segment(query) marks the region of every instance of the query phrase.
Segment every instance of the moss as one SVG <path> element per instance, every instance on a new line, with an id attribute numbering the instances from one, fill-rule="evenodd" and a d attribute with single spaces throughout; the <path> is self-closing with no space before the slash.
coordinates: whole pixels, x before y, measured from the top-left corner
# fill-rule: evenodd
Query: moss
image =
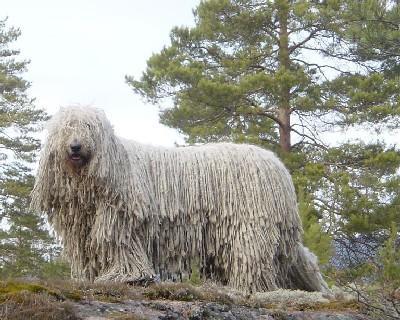
<path id="1" fill-rule="evenodd" d="M 64 300 L 63 296 L 59 293 L 44 286 L 34 283 L 26 283 L 14 281 L 0 281 L 0 302 L 7 300 L 11 296 L 18 296 L 18 293 L 23 292 L 28 292 L 38 294 L 45 293 L 56 298 L 58 300 Z"/>
<path id="2" fill-rule="evenodd" d="M 0 283 L 0 295 L 14 293 L 22 291 L 26 291 L 34 293 L 48 292 L 48 289 L 42 286 L 37 284 L 27 283 L 23 283 L 11 281 L 3 282 L 2 280 Z"/>
<path id="3" fill-rule="evenodd" d="M 346 311 L 344 310 L 358 311 L 362 309 L 362 305 L 358 302 L 355 300 L 351 300 L 353 301 L 331 301 L 328 303 L 318 303 L 314 305 L 308 306 L 309 311 L 310 310 L 321 311 Z"/>
<path id="4" fill-rule="evenodd" d="M 153 286 L 144 292 L 144 296 L 152 300 L 159 299 L 175 300 L 184 301 L 188 301 L 201 300 L 202 296 L 199 290 L 188 284 L 182 283 L 178 283 L 176 284 L 162 284 Z"/>
<path id="5" fill-rule="evenodd" d="M 228 289 L 211 285 L 199 287 L 195 287 L 187 283 L 162 283 L 145 288 L 132 287 L 119 283 L 95 283 L 67 281 L 52 281 L 35 283 L 16 281 L 0 281 L 0 319 L 75 319 L 73 311 L 67 301 L 74 302 L 85 300 L 94 300 L 113 303 L 119 303 L 129 299 L 140 300 L 145 297 L 151 300 L 162 299 L 180 301 L 195 301 L 214 302 L 224 305 L 238 305 L 273 310 L 275 319 L 281 320 L 286 319 L 286 311 L 324 311 L 328 312 L 349 311 L 362 311 L 362 307 L 356 300 L 337 300 L 324 302 L 313 299 L 306 299 L 299 294 L 295 295 L 292 291 L 284 292 L 277 297 L 268 295 L 262 299 L 250 299 L 250 296 L 235 295 L 235 291 L 228 291 Z M 145 318 L 135 314 L 123 314 L 118 312 L 113 315 L 113 319 L 130 320 L 141 320 Z M 8 310 L 7 317 L 3 317 L 4 310 Z M 305 295 L 310 293 L 300 293 Z"/>
<path id="6" fill-rule="evenodd" d="M 74 301 L 79 301 L 83 299 L 82 294 L 82 293 L 77 290 L 72 290 L 74 291 L 70 291 L 64 292 L 64 296 L 68 299 Z"/>

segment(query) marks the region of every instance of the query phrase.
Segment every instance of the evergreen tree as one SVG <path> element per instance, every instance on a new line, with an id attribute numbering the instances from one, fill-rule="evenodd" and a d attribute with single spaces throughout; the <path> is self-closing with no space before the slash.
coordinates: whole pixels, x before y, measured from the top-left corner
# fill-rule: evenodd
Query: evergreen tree
<path id="1" fill-rule="evenodd" d="M 380 243 L 381 231 L 388 228 L 387 219 L 400 223 L 400 214 L 397 209 L 399 194 L 399 177 L 396 171 L 400 164 L 399 150 L 375 140 L 329 143 L 329 132 L 335 132 L 351 127 L 368 132 L 384 128 L 389 118 L 392 128 L 398 126 L 400 82 L 398 78 L 387 79 L 377 67 L 383 62 L 372 55 L 360 60 L 361 49 L 357 50 L 355 35 L 360 18 L 355 15 L 355 9 L 366 3 L 377 3 L 382 1 L 312 1 L 210 0 L 201 2 L 194 11 L 196 25 L 192 28 L 176 27 L 171 31 L 171 44 L 158 53 L 152 55 L 147 63 L 147 69 L 139 80 L 127 76 L 126 80 L 135 91 L 151 102 L 160 103 L 166 98 L 173 98 L 173 107 L 161 109 L 161 122 L 177 129 L 186 136 L 188 143 L 219 141 L 249 142 L 270 148 L 278 152 L 291 170 L 300 200 L 308 202 L 300 206 L 307 233 L 305 238 L 311 248 L 321 248 L 319 244 L 328 242 L 326 236 L 322 241 L 315 236 L 321 229 L 315 221 L 322 222 L 323 229 L 338 241 L 341 253 L 346 252 L 346 247 L 354 249 L 353 243 L 360 240 L 360 233 L 365 235 L 364 246 L 372 243 L 371 237 Z M 350 262 L 359 254 L 353 251 L 347 255 Z"/>
<path id="2" fill-rule="evenodd" d="M 400 9 L 399 2 L 394 0 L 376 1 L 371 1 L 354 2 L 350 7 L 350 14 L 353 18 L 353 22 L 347 32 L 349 36 L 355 43 L 354 51 L 360 61 L 367 61 L 373 59 L 382 63 L 377 65 L 379 71 L 384 71 L 386 76 L 390 76 L 394 77 L 400 73 L 400 44 L 398 40 L 400 37 Z"/>
<path id="3" fill-rule="evenodd" d="M 30 173 L 31 169 L 15 162 L 14 166 L 9 166 L 3 174 L 1 181 L 3 189 L 2 214 L 2 218 L 7 220 L 8 230 L 0 233 L 1 244 L 0 251 L 3 258 L 2 263 L 1 274 L 9 276 L 36 276 L 40 274 L 42 266 L 50 253 L 48 251 L 54 243 L 47 230 L 44 228 L 45 224 L 43 218 L 29 212 L 29 194 L 32 187 L 34 178 Z"/>
<path id="4" fill-rule="evenodd" d="M 399 265 L 400 261 L 399 232 L 400 220 L 399 216 L 400 200 L 400 181 L 398 172 L 398 151 L 393 148 L 384 154 L 374 150 L 362 150 L 359 154 L 370 152 L 375 157 L 367 156 L 374 167 L 374 172 L 367 177 L 365 184 L 373 184 L 375 188 L 370 188 L 371 193 L 365 191 L 365 201 L 370 199 L 369 212 L 359 215 L 353 214 L 352 224 L 346 225 L 346 228 L 360 230 L 361 236 L 357 236 L 358 244 L 354 246 L 355 241 L 346 241 L 346 251 L 350 252 L 361 245 L 358 243 L 362 240 L 362 248 L 367 252 L 377 253 L 373 258 L 355 262 L 356 268 L 347 270 L 337 273 L 339 282 L 344 283 L 351 282 L 350 290 L 354 290 L 361 301 L 379 319 L 383 318 L 396 319 L 400 317 L 399 287 L 400 281 Z M 350 97 L 352 103 L 356 102 L 367 112 L 355 114 L 353 118 L 358 125 L 364 121 L 372 124 L 379 123 L 378 130 L 385 130 L 393 135 L 393 129 L 398 130 L 400 109 L 398 92 L 400 64 L 400 9 L 398 1 L 370 1 L 352 2 L 349 6 L 349 15 L 351 21 L 344 36 L 353 41 L 352 50 L 359 61 L 370 63 L 371 72 L 360 75 L 353 76 L 340 94 L 344 97 Z M 375 236 L 371 238 L 371 230 Z"/>
<path id="5" fill-rule="evenodd" d="M 336 99 L 342 101 L 343 105 L 347 104 L 349 116 L 347 118 L 348 124 L 360 126 L 368 126 L 378 132 L 384 132 L 388 135 L 399 130 L 400 101 L 399 93 L 400 49 L 399 40 L 400 34 L 400 7 L 398 1 L 388 0 L 381 1 L 370 0 L 366 1 L 353 1 L 348 3 L 347 24 L 342 36 L 352 43 L 351 50 L 354 59 L 364 65 L 368 65 L 368 72 L 361 72 L 343 76 L 334 82 Z M 360 175 L 364 181 L 358 182 L 363 185 L 364 197 L 363 203 L 369 202 L 369 206 L 360 206 L 367 209 L 362 214 L 352 213 L 351 223 L 346 226 L 347 229 L 362 233 L 366 243 L 370 245 L 375 243 L 374 248 L 368 248 L 370 252 L 377 253 L 376 247 L 386 239 L 392 224 L 398 227 L 400 223 L 400 214 L 398 209 L 400 204 L 399 156 L 398 148 L 393 147 L 387 148 L 381 142 L 370 146 L 369 150 L 364 145 L 359 145 L 362 149 L 348 149 L 351 153 L 368 160 L 367 166 L 371 166 L 371 172 L 366 176 Z M 374 188 L 368 188 L 369 184 Z M 372 240 L 370 234 L 374 235 Z"/>
<path id="6" fill-rule="evenodd" d="M 33 184 L 32 165 L 41 142 L 32 135 L 40 128 L 41 123 L 46 117 L 44 112 L 35 108 L 32 99 L 28 97 L 27 92 L 30 84 L 22 77 L 29 61 L 18 60 L 19 51 L 12 48 L 13 42 L 19 37 L 20 33 L 19 29 L 6 27 L 6 19 L 0 21 L 0 154 L 0 220 L 1 224 L 0 239 L 0 276 L 7 276 L 19 275 L 34 276 L 40 275 L 40 269 L 53 251 L 57 251 L 57 247 L 46 229 L 44 219 L 29 211 L 29 195 Z"/>

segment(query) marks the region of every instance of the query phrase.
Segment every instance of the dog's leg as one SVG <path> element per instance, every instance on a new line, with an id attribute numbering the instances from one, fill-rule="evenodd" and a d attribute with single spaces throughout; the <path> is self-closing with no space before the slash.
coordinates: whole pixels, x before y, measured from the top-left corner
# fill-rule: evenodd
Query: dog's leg
<path id="1" fill-rule="evenodd" d="M 131 284 L 145 286 L 153 282 L 156 282 L 158 278 L 156 276 L 152 266 L 142 246 L 139 241 L 131 240 L 130 244 L 117 245 L 110 253 L 110 259 L 103 262 L 103 267 L 95 281 L 112 281 L 125 282 Z"/>

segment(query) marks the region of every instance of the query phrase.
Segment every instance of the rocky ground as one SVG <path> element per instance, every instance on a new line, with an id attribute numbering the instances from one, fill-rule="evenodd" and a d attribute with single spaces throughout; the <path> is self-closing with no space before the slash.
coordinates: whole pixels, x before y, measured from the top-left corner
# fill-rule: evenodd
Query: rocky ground
<path id="1" fill-rule="evenodd" d="M 84 304 L 80 303 L 75 305 L 76 314 L 82 319 L 91 320 L 120 319 L 138 319 L 167 320 L 184 319 L 199 320 L 203 319 L 240 320 L 250 319 L 279 320 L 345 320 L 356 320 L 369 319 L 364 315 L 358 314 L 354 311 L 301 311 L 285 311 L 281 309 L 275 310 L 242 306 L 229 305 L 211 302 L 188 302 L 159 300 L 153 301 L 138 301 L 128 300 L 121 303 L 107 303 L 96 301 L 89 304 Z"/>
<path id="2" fill-rule="evenodd" d="M 156 320 L 188 319 L 195 320 L 207 319 L 236 320 L 254 319 L 277 320 L 358 320 L 369 319 L 362 307 L 355 299 L 342 293 L 335 293 L 328 295 L 298 291 L 280 290 L 272 292 L 247 295 L 228 289 L 209 284 L 198 287 L 187 284 L 164 283 L 143 288 L 111 283 L 96 284 L 80 283 L 68 281 L 48 282 L 44 281 L 38 282 L 9 281 L 0 283 L 0 319 L 9 320 L 29 319 L 46 320 L 52 319 L 63 320 L 76 320 L 80 319 L 91 320 L 120 319 L 129 320 L 149 319 Z"/>

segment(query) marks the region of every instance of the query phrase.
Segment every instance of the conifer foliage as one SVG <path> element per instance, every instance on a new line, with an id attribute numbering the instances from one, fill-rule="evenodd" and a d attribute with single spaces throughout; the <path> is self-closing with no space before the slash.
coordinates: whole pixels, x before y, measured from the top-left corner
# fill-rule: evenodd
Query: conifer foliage
<path id="1" fill-rule="evenodd" d="M 210 0 L 201 2 L 194 11 L 195 27 L 175 27 L 171 33 L 171 43 L 148 59 L 146 69 L 140 79 L 129 76 L 125 78 L 132 89 L 150 102 L 162 104 L 165 99 L 172 99 L 174 106 L 161 109 L 161 122 L 177 129 L 185 135 L 188 143 L 219 141 L 247 142 L 273 149 L 283 158 L 292 173 L 296 186 L 306 232 L 305 243 L 316 250 L 322 261 L 328 261 L 330 252 L 329 237 L 334 238 L 336 251 L 348 265 L 377 254 L 377 248 L 387 236 L 391 221 L 400 224 L 399 201 L 399 178 L 400 154 L 397 148 L 377 138 L 377 133 L 398 130 L 400 123 L 400 81 L 392 72 L 398 67 L 398 45 L 390 45 L 398 35 L 398 3 L 393 1 L 343 1 L 339 0 L 317 1 Z"/>
<path id="2" fill-rule="evenodd" d="M 58 250 L 53 238 L 50 237 L 43 218 L 34 214 L 29 210 L 30 192 L 33 185 L 32 163 L 34 162 L 41 142 L 33 134 L 39 129 L 41 124 L 47 117 L 43 111 L 34 107 L 33 99 L 29 98 L 27 91 L 30 84 L 23 77 L 29 62 L 19 59 L 20 52 L 14 48 L 14 43 L 20 35 L 20 30 L 12 27 L 7 27 L 7 19 L 0 20 L 0 223 L 0 276 L 38 276 L 42 271 L 43 266 L 52 255 Z"/>

